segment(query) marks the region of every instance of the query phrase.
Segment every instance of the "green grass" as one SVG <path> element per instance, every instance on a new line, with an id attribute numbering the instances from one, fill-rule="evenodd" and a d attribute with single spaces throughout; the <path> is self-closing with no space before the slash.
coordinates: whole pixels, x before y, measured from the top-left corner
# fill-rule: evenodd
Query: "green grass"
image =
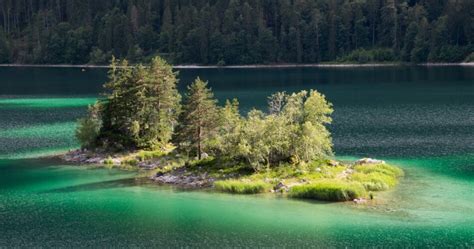
<path id="1" fill-rule="evenodd" d="M 395 177 L 376 172 L 373 172 L 368 174 L 360 173 L 353 173 L 350 178 L 351 180 L 356 181 L 362 183 L 365 188 L 370 191 L 380 191 L 387 190 L 396 185 L 398 181 Z"/>
<path id="2" fill-rule="evenodd" d="M 321 180 L 310 184 L 295 186 L 290 189 L 289 196 L 293 198 L 299 198 L 319 200 L 326 201 L 349 201 L 357 198 L 366 197 L 367 193 L 363 185 L 359 183 L 355 182 L 346 182 L 334 180 Z"/>
<path id="3" fill-rule="evenodd" d="M 359 165 L 354 167 L 355 171 L 350 177 L 351 180 L 359 182 L 364 186 L 366 190 L 373 191 L 380 191 L 387 190 L 395 186 L 398 182 L 398 178 L 404 175 L 404 172 L 399 168 L 385 164 L 368 164 L 366 165 Z"/>
<path id="4" fill-rule="evenodd" d="M 255 194 L 260 193 L 267 192 L 271 189 L 271 185 L 264 182 L 263 181 L 245 182 L 237 180 L 225 180 L 221 181 L 215 181 L 214 186 L 217 191 L 238 194 Z"/>
<path id="5" fill-rule="evenodd" d="M 139 151 L 137 154 L 136 158 L 140 161 L 144 161 L 148 160 L 162 157 L 166 155 L 167 155 L 167 153 L 161 150 L 158 150 L 154 151 Z"/>
<path id="6" fill-rule="evenodd" d="M 329 166 L 324 162 L 317 162 L 309 163 L 310 164 L 296 166 L 288 164 L 283 164 L 279 166 L 271 168 L 267 170 L 255 173 L 248 177 L 249 179 L 253 180 L 257 180 L 270 179 L 271 181 L 276 183 L 285 179 L 289 180 L 291 182 L 304 180 L 308 181 L 312 181 L 327 178 L 334 178 L 347 167 L 341 166 Z"/>
<path id="7" fill-rule="evenodd" d="M 404 175 L 404 173 L 402 169 L 386 164 L 367 164 L 363 165 L 358 165 L 354 167 L 355 171 L 358 172 L 367 174 L 375 172 L 393 176 L 394 177 L 400 177 Z"/>

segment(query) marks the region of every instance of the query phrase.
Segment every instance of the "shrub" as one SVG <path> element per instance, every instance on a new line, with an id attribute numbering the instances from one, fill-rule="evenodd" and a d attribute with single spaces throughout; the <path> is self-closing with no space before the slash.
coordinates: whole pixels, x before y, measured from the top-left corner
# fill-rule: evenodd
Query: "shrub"
<path id="1" fill-rule="evenodd" d="M 137 158 L 139 161 L 143 161 L 152 159 L 161 157 L 166 155 L 166 153 L 160 150 L 157 150 L 153 151 L 142 151 L 138 152 L 137 157 Z"/>
<path id="2" fill-rule="evenodd" d="M 110 156 L 104 160 L 103 163 L 103 164 L 108 165 L 113 165 L 114 163 L 111 157 Z"/>
<path id="3" fill-rule="evenodd" d="M 123 163 L 120 164 L 124 165 L 137 166 L 138 164 L 138 160 L 134 159 L 127 159 L 121 162 Z"/>
<path id="4" fill-rule="evenodd" d="M 215 189 L 219 191 L 224 192 L 239 194 L 254 194 L 261 193 L 269 191 L 271 187 L 270 185 L 262 181 L 246 182 L 235 180 L 224 180 L 222 181 L 216 181 L 214 184 Z"/>
<path id="5" fill-rule="evenodd" d="M 211 167 L 215 167 L 216 165 L 216 161 L 214 157 L 209 156 L 209 157 L 203 159 L 193 160 L 188 162 L 188 166 L 193 167 L 207 167 L 207 168 Z"/>
<path id="6" fill-rule="evenodd" d="M 88 114 L 86 117 L 82 118 L 77 121 L 77 126 L 75 132 L 75 137 L 80 141 L 81 147 L 85 148 L 89 148 L 97 145 L 97 139 L 100 133 L 101 128 L 102 124 L 99 113 L 100 113 L 101 106 L 97 101 L 95 104 L 88 107 Z"/>
<path id="7" fill-rule="evenodd" d="M 291 188 L 289 193 L 290 197 L 297 198 L 313 199 L 317 200 L 328 201 L 347 201 L 363 197 L 367 195 L 366 191 L 362 184 L 355 182 L 346 182 L 330 180 L 324 180 L 316 182 L 310 184 L 297 186 Z"/>

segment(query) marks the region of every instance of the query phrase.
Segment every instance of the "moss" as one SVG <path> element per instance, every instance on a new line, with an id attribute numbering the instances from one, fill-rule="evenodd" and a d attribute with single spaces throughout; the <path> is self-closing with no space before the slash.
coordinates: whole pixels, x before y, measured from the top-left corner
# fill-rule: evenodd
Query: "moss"
<path id="1" fill-rule="evenodd" d="M 300 198 L 320 200 L 327 201 L 347 201 L 367 196 L 367 193 L 365 189 L 362 184 L 355 182 L 347 182 L 331 180 L 321 180 L 310 184 L 295 186 L 290 189 L 289 196 L 295 198 Z"/>
<path id="2" fill-rule="evenodd" d="M 246 182 L 237 180 L 224 180 L 222 181 L 216 181 L 214 184 L 215 189 L 218 191 L 239 194 L 253 194 L 267 192 L 271 189 L 271 185 L 261 181 Z"/>

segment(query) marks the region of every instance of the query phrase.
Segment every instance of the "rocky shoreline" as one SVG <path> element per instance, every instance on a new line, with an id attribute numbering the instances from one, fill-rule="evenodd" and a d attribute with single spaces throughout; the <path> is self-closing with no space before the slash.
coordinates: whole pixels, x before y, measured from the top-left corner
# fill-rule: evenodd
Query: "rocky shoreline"
<path id="1" fill-rule="evenodd" d="M 164 184 L 173 185 L 185 188 L 207 188 L 211 187 L 216 179 L 208 176 L 208 173 L 198 173 L 187 171 L 184 166 L 166 173 L 159 172 L 149 177 L 153 181 L 160 184 Z M 86 150 L 73 150 L 63 155 L 59 155 L 60 159 L 66 162 L 82 165 L 91 165 L 104 166 L 108 165 L 113 166 L 119 166 L 128 165 L 127 159 L 125 161 L 126 154 L 111 154 L 103 152 L 93 152 Z M 165 166 L 164 160 L 167 158 L 161 159 L 151 159 L 138 162 L 134 165 L 129 166 L 136 166 L 140 170 L 145 170 L 149 171 L 162 168 Z"/>
<path id="2" fill-rule="evenodd" d="M 215 181 L 238 177 L 238 175 L 229 175 L 218 178 L 210 176 L 207 172 L 197 172 L 189 171 L 184 167 L 179 167 L 164 173 L 159 171 L 155 174 L 154 174 L 148 178 L 156 183 L 161 184 L 177 186 L 183 188 L 195 189 L 212 188 Z M 60 156 L 60 159 L 66 162 L 82 165 L 94 165 L 103 166 L 107 165 L 116 166 L 120 166 L 127 165 L 127 161 L 123 158 L 128 154 L 110 154 L 103 152 L 95 152 L 84 150 L 74 150 Z M 385 164 L 386 161 L 369 158 L 363 158 L 356 161 L 338 175 L 337 178 L 342 179 L 348 178 L 354 171 L 352 167 L 357 165 L 368 164 Z M 140 170 L 146 170 L 150 171 L 156 169 L 164 168 L 164 159 L 151 159 L 138 162 L 135 166 Z M 291 187 L 298 185 L 304 184 L 304 182 L 299 184 L 287 185 L 280 182 L 275 187 L 273 192 L 288 192 Z M 339 162 L 332 160 L 330 164 L 333 166 L 338 166 Z M 357 202 L 364 202 L 364 200 L 357 200 Z"/>

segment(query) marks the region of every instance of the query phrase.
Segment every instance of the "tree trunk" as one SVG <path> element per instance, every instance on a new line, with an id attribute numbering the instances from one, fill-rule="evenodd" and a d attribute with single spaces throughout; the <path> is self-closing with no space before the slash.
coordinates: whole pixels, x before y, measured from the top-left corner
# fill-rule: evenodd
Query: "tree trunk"
<path id="1" fill-rule="evenodd" d="M 394 18 L 394 44 L 393 44 L 395 52 L 396 54 L 399 50 L 398 33 L 398 20 L 397 5 L 396 0 L 394 0 L 392 4 L 392 6 L 394 13 L 393 12 Z"/>
<path id="2" fill-rule="evenodd" d="M 198 129 L 198 159 L 201 160 L 201 153 L 202 155 L 201 148 L 201 126 L 199 126 Z"/>

